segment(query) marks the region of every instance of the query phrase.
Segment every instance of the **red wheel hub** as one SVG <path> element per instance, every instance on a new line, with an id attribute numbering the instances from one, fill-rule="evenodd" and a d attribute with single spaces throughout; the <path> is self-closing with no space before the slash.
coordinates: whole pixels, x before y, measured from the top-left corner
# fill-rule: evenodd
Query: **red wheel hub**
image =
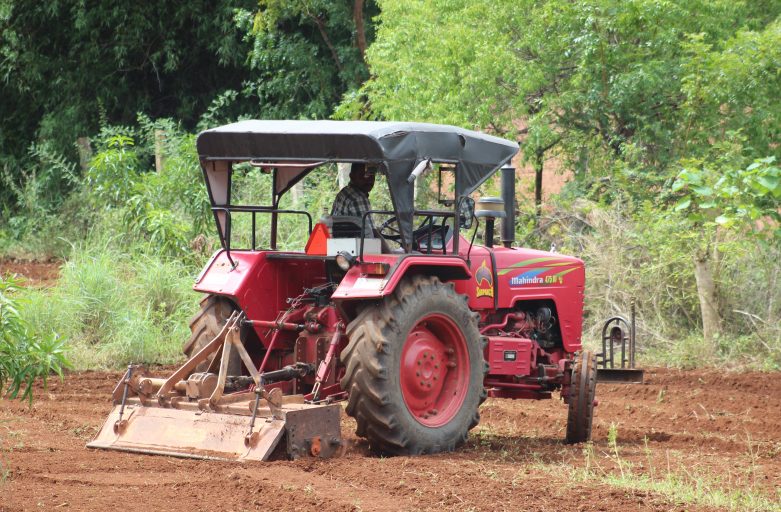
<path id="1" fill-rule="evenodd" d="M 400 375 L 402 396 L 406 406 L 419 423 L 429 427 L 439 427 L 453 419 L 461 408 L 469 386 L 470 364 L 466 340 L 455 322 L 449 317 L 443 314 L 435 313 L 423 317 L 411 330 L 402 349 Z"/>

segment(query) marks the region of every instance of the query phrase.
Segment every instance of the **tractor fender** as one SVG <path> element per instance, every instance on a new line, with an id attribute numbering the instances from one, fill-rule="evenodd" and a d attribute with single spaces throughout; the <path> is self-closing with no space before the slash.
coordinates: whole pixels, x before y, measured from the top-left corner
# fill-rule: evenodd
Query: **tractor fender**
<path id="1" fill-rule="evenodd" d="M 465 261 L 457 256 L 451 256 L 403 255 L 391 266 L 385 275 L 377 275 L 366 272 L 366 268 L 371 265 L 372 261 L 366 261 L 351 267 L 332 295 L 332 299 L 339 301 L 361 299 L 379 299 L 391 294 L 404 277 L 415 275 L 437 276 L 442 282 L 471 279 L 472 273 Z"/>

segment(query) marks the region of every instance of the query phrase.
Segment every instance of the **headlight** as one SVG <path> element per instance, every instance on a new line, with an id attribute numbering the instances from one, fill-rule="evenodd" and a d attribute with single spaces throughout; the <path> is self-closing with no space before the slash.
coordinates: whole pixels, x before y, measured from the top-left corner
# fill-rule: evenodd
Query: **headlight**
<path id="1" fill-rule="evenodd" d="M 355 264 L 356 260 L 354 256 L 349 253 L 345 251 L 341 251 L 336 255 L 335 260 L 340 269 L 346 272 Z"/>

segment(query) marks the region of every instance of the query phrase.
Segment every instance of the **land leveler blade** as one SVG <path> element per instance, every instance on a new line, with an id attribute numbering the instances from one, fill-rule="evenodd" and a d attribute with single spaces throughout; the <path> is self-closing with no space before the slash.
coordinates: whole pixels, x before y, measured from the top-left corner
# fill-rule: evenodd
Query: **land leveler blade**
<path id="1" fill-rule="evenodd" d="M 218 335 L 167 379 L 151 378 L 142 366 L 131 365 L 113 392 L 114 407 L 100 431 L 87 447 L 195 458 L 233 460 L 268 460 L 282 438 L 286 437 L 285 451 L 292 458 L 307 456 L 327 458 L 338 454 L 341 446 L 340 419 L 341 409 L 339 405 L 307 405 L 301 395 L 283 396 L 278 388 L 267 392 L 260 384 L 260 377 L 239 339 L 238 331 L 243 315 L 236 313 L 231 317 Z M 254 382 L 254 390 L 225 394 L 226 384 L 233 379 L 226 374 L 231 349 L 238 351 Z M 196 366 L 221 348 L 219 373 L 191 373 Z"/>

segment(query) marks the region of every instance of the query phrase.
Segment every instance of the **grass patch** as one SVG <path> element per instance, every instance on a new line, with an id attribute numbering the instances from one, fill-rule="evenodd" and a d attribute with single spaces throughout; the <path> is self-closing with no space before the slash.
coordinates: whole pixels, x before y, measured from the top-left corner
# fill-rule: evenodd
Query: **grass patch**
<path id="1" fill-rule="evenodd" d="M 130 363 L 169 364 L 181 359 L 181 345 L 189 337 L 188 320 L 197 307 L 197 295 L 191 291 L 192 282 L 191 271 L 177 261 L 167 261 L 143 255 L 130 256 L 109 243 L 97 247 L 75 248 L 71 258 L 62 268 L 60 280 L 55 288 L 47 290 L 29 290 L 27 294 L 28 306 L 22 310 L 22 316 L 36 330 L 54 329 L 58 335 L 67 340 L 68 357 L 75 369 L 98 368 L 116 368 Z"/>

